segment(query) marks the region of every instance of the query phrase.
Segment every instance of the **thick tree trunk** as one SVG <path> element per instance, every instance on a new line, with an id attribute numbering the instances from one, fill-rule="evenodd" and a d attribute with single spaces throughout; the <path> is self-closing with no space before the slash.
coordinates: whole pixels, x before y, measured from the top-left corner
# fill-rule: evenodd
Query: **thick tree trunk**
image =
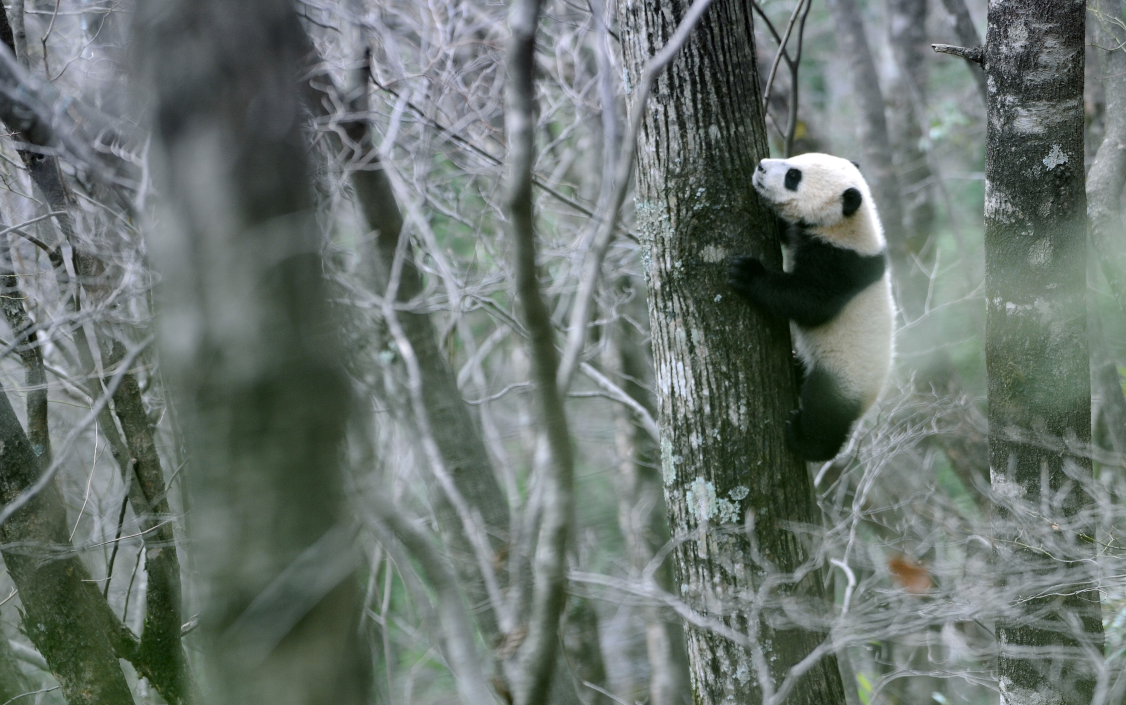
<path id="1" fill-rule="evenodd" d="M 676 580 L 686 601 L 739 632 L 755 634 L 767 654 L 759 663 L 767 672 L 759 673 L 751 650 L 710 630 L 689 628 L 687 640 L 696 703 L 757 703 L 781 683 L 783 673 L 820 644 L 823 636 L 799 630 L 772 631 L 755 618 L 748 620 L 746 595 L 753 594 L 766 570 L 793 571 L 807 558 L 804 548 L 785 523 L 818 521 L 807 469 L 783 442 L 783 423 L 797 401 L 787 325 L 769 321 L 737 299 L 726 284 L 728 258 L 750 252 L 780 267 L 776 221 L 755 194 L 750 181 L 758 159 L 767 155 L 750 5 L 734 0 L 716 0 L 679 54 L 656 81 L 638 148 L 637 215 L 649 285 L 649 303 L 661 431 L 661 461 L 671 528 L 676 536 L 691 537 L 675 550 Z M 635 86 L 644 62 L 665 45 L 689 5 L 682 1 L 632 0 L 618 5 L 625 63 Z M 824 658 L 799 680 L 788 702 L 824 705 L 845 701 L 835 658 Z M 728 533 L 721 526 L 742 523 L 751 516 L 758 553 L 741 530 Z M 819 582 L 807 581 L 800 586 L 819 599 Z"/>
<path id="2" fill-rule="evenodd" d="M 368 689 L 367 661 L 357 629 L 360 597 L 352 575 L 356 559 L 342 513 L 344 500 L 338 463 L 351 398 L 325 293 L 298 79 L 304 67 L 304 33 L 288 0 L 254 0 L 233 4 L 218 0 L 139 3 L 135 23 L 141 84 L 153 91 L 156 145 L 169 204 L 160 228 L 152 230 L 151 247 L 163 276 L 161 326 L 165 366 L 178 387 L 195 479 L 193 538 L 207 602 L 201 623 L 213 702 L 238 704 L 363 703 Z"/>
<path id="3" fill-rule="evenodd" d="M 1084 4 L 1065 0 L 1010 0 L 990 4 L 985 63 L 989 86 L 986 168 L 985 233 L 987 303 L 986 344 L 992 485 L 1000 497 L 1020 496 L 1034 507 L 1049 507 L 1047 496 L 1069 484 L 1064 463 L 1089 473 L 1090 460 L 1060 450 L 1065 442 L 1090 442 L 1090 387 L 1085 298 L 1086 207 L 1083 161 Z M 1082 560 L 1063 568 L 1019 547 L 1027 540 L 1010 534 L 1021 530 L 1023 518 L 1000 511 L 996 520 L 999 572 L 1022 581 L 1050 568 L 1071 570 L 1076 588 L 1066 597 L 1027 596 L 1016 616 L 998 620 L 998 667 L 1002 704 L 1022 705 L 1041 702 L 1090 703 L 1095 679 L 1074 648 L 1081 645 L 1102 652 L 1102 633 L 1098 593 L 1082 578 Z M 1073 488 L 1061 511 L 1071 516 L 1089 500 Z M 1049 516 L 1042 519 L 1045 533 L 1066 518 Z M 1075 553 L 1084 553 L 1082 539 L 1076 539 Z"/>

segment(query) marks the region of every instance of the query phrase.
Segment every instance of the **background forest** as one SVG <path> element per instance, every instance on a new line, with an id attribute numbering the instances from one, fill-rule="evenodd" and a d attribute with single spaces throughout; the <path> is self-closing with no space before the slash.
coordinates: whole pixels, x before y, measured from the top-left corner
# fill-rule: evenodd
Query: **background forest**
<path id="1" fill-rule="evenodd" d="M 1091 388 L 1063 390 L 1089 401 L 1091 430 L 1004 429 L 1045 454 L 1030 490 L 990 471 L 986 312 L 986 75 L 977 64 L 930 46 L 980 47 L 986 34 L 986 0 L 495 1 L 269 0 L 11 0 L 0 23 L 0 305 L 8 325 L 0 333 L 0 703 L 653 703 L 1121 703 L 1126 696 L 1126 513 L 1119 498 L 1126 489 L 1126 299 L 1118 278 L 1126 127 L 1126 35 L 1120 0 L 1092 2 L 1085 15 L 1082 139 L 1092 240 L 1085 309 Z M 755 253 L 777 251 L 775 226 L 759 205 L 716 190 L 730 176 L 708 154 L 728 155 L 747 180 L 758 158 L 822 151 L 859 161 L 883 216 L 900 310 L 893 383 L 837 461 L 807 468 L 784 449 L 771 416 L 796 400 L 785 329 L 771 328 L 723 287 L 727 250 L 707 238 L 719 233 Z M 652 299 L 661 269 L 684 274 L 714 308 L 670 311 Z M 659 335 L 650 320 L 698 316 L 734 333 L 728 367 L 713 334 Z M 652 196 L 660 169 L 677 173 L 681 146 L 687 180 L 671 220 Z M 732 452 L 721 469 L 693 454 L 711 440 Z M 718 419 L 679 435 L 681 413 Z M 700 232 L 702 239 L 660 249 L 672 233 Z"/>

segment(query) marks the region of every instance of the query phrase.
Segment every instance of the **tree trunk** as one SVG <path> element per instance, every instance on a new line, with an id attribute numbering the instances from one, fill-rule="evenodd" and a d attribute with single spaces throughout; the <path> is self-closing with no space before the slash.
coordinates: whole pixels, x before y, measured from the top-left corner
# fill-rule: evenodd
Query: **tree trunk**
<path id="1" fill-rule="evenodd" d="M 343 511 L 344 499 L 339 464 L 351 397 L 326 296 L 313 202 L 299 77 L 304 69 L 304 33 L 288 0 L 254 0 L 233 4 L 218 0 L 139 3 L 135 20 L 139 83 L 153 92 L 155 147 L 169 204 L 149 243 L 163 277 L 160 317 L 164 360 L 178 391 L 195 481 L 193 539 L 206 601 L 200 627 L 213 702 L 242 704 L 365 703 L 369 684 L 367 660 L 358 631 L 360 596 L 353 575 L 356 559 Z"/>
<path id="2" fill-rule="evenodd" d="M 1090 387 L 1085 298 L 1086 206 L 1083 163 L 1084 4 L 1061 0 L 1011 0 L 990 5 L 985 65 L 989 86 L 986 168 L 985 231 L 987 305 L 986 354 L 992 485 L 1000 498 L 1019 496 L 1033 507 L 1048 507 L 1048 495 L 1074 483 L 1065 475 L 1065 463 L 1089 474 L 1091 461 L 1063 450 L 1065 442 L 1090 443 Z M 1067 597 L 1013 596 L 1030 598 L 996 623 L 1000 647 L 998 669 L 1002 703 L 1016 705 L 1038 702 L 1089 703 L 1095 682 L 1082 657 L 1066 651 L 1082 645 L 1101 653 L 1103 643 L 1098 593 L 1084 580 L 1080 558 L 1061 567 L 1011 541 L 1029 519 L 1001 510 L 996 515 L 998 572 L 1029 585 L 1038 574 L 1051 568 L 1070 571 L 1076 586 Z M 1077 489 L 1071 489 L 1062 507 L 1063 516 L 1039 518 L 1035 526 L 1050 535 L 1053 522 L 1061 524 L 1090 501 Z M 1073 554 L 1093 557 L 1094 552 L 1077 537 Z M 1072 523 L 1068 528 L 1081 536 L 1086 532 Z"/>
<path id="3" fill-rule="evenodd" d="M 773 631 L 748 612 L 748 601 L 767 570 L 794 571 L 807 557 L 804 546 L 786 527 L 787 522 L 812 523 L 818 519 L 806 466 L 783 442 L 783 423 L 797 402 L 788 328 L 741 303 L 726 284 L 728 258 L 750 252 L 780 268 L 776 221 L 755 194 L 750 181 L 758 159 L 768 154 L 749 5 L 735 0 L 716 0 L 676 57 L 655 83 L 638 150 L 637 218 L 646 266 L 661 434 L 661 462 L 671 527 L 675 536 L 686 537 L 674 553 L 676 581 L 684 598 L 694 607 L 754 640 L 770 653 L 755 661 L 753 649 L 705 629 L 690 627 L 686 638 L 696 703 L 757 703 L 781 684 L 783 674 L 822 641 L 820 635 L 796 629 Z M 635 86 L 644 62 L 665 45 L 689 6 L 684 1 L 623 0 L 618 6 L 625 63 Z M 798 680 L 788 702 L 825 704 L 845 701 L 835 658 L 828 657 Z M 755 546 L 743 531 L 725 532 L 722 525 L 740 524 L 753 517 Z M 820 583 L 812 579 L 801 584 L 808 597 L 820 599 Z"/>

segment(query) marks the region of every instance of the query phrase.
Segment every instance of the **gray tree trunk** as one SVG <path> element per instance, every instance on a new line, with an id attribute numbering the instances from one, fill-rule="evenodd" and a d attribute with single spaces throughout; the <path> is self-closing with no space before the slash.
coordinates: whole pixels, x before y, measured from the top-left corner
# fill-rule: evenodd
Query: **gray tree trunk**
<path id="1" fill-rule="evenodd" d="M 1087 176 L 1088 211 L 1090 219 L 1090 236 L 1105 275 L 1120 306 L 1126 312 L 1126 248 L 1122 239 L 1126 231 L 1123 227 L 1119 202 L 1126 179 L 1126 53 L 1119 47 L 1126 38 L 1126 31 L 1114 22 L 1122 17 L 1122 3 L 1117 0 L 1095 0 L 1091 3 L 1094 40 L 1102 49 L 1102 79 L 1106 102 L 1103 132 L 1104 136 Z"/>
<path id="2" fill-rule="evenodd" d="M 357 630 L 360 596 L 353 575 L 355 556 L 343 515 L 344 500 L 339 464 L 350 399 L 322 279 L 321 242 L 313 216 L 310 171 L 298 79 L 304 67 L 304 34 L 288 0 L 249 0 L 245 2 L 156 0 L 139 4 L 135 21 L 139 82 L 154 93 L 154 144 L 169 205 L 149 242 L 163 277 L 161 324 L 164 360 L 178 390 L 195 480 L 193 538 L 206 600 L 201 625 L 213 702 L 238 704 L 363 703 L 368 695 L 367 659 Z"/>
<path id="3" fill-rule="evenodd" d="M 787 325 L 770 321 L 738 300 L 726 284 L 728 258 L 749 252 L 780 268 L 776 221 L 755 194 L 750 181 L 758 159 L 768 155 L 757 72 L 750 5 L 734 0 L 716 0 L 682 49 L 655 83 L 639 144 L 636 209 L 649 287 L 649 306 L 661 432 L 661 462 L 671 529 L 676 536 L 689 537 L 674 552 L 676 579 L 684 600 L 743 634 L 758 629 L 759 643 L 768 649 L 766 687 L 778 687 L 783 673 L 820 643 L 823 636 L 799 630 L 772 631 L 757 623 L 747 624 L 746 604 L 735 597 L 758 588 L 767 560 L 781 571 L 794 571 L 807 557 L 804 548 L 785 523 L 818 521 L 807 469 L 783 442 L 783 422 L 796 403 L 795 377 Z M 764 699 L 750 650 L 709 630 L 690 627 L 686 638 L 696 703 L 757 703 Z M 645 61 L 664 46 L 688 8 L 687 1 L 623 0 L 618 5 L 625 63 L 635 86 Z M 799 681 L 788 702 L 823 705 L 845 701 L 835 658 L 824 658 Z M 740 524 L 752 516 L 760 566 L 751 557 L 755 552 L 743 529 L 728 532 L 723 525 Z M 819 582 L 804 583 L 816 598 Z"/>
<path id="4" fill-rule="evenodd" d="M 986 167 L 985 232 L 987 305 L 986 344 L 992 485 L 1001 497 L 1019 495 L 1036 507 L 1046 492 L 1059 492 L 1067 482 L 1065 462 L 1089 474 L 1090 460 L 1060 450 L 1064 441 L 1090 442 L 1090 387 L 1085 298 L 1086 207 L 1083 160 L 1084 4 L 1062 0 L 1014 0 L 990 5 L 985 64 L 989 85 Z M 1067 651 L 1083 644 L 1101 653 L 1103 642 L 1098 592 L 1075 573 L 1076 589 L 1067 597 L 1030 597 L 1017 616 L 998 620 L 998 672 L 1002 703 L 1016 705 L 1046 702 L 1085 704 L 1091 700 L 1095 680 L 1081 657 Z M 996 523 L 999 571 L 1020 581 L 1052 566 L 1012 541 L 1022 519 L 1000 511 Z M 1061 510 L 1071 516 L 1089 500 L 1072 488 Z M 1073 572 L 1081 570 L 1078 564 L 1066 567 Z M 1083 554 L 1082 539 L 1074 550 Z"/>

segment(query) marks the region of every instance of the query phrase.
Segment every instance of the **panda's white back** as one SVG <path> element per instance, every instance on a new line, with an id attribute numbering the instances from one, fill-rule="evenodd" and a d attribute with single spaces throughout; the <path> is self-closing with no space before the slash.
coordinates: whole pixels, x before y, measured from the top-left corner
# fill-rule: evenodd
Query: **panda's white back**
<path id="1" fill-rule="evenodd" d="M 894 353 L 894 332 L 895 306 L 891 291 L 890 274 L 885 274 L 883 278 L 853 298 L 835 319 L 824 325 L 814 328 L 803 328 L 792 322 L 790 326 L 796 352 L 808 370 L 817 364 L 834 373 L 848 389 L 859 398 L 864 412 L 875 402 L 886 386 Z"/>

